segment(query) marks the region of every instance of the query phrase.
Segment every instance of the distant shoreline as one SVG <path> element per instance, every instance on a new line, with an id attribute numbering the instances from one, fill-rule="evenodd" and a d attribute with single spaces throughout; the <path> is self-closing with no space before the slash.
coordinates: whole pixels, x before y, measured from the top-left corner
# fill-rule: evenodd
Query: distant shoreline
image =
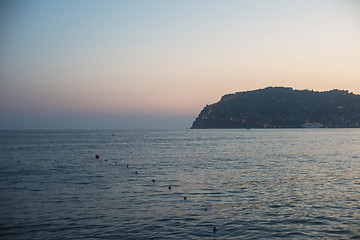
<path id="1" fill-rule="evenodd" d="M 353 94 L 346 90 L 339 90 L 335 89 L 330 91 L 318 92 L 307 90 L 295 90 L 291 88 L 279 87 L 267 87 L 267 88 L 250 91 L 224 95 L 219 102 L 205 106 L 193 123 L 191 129 L 212 128 L 242 128 L 246 129 L 251 128 L 360 128 L 360 95 Z"/>

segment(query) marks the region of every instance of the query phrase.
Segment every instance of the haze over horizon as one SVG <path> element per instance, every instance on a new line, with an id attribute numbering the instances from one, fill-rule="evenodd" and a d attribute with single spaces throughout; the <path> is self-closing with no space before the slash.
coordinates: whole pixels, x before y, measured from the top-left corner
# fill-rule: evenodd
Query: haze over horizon
<path id="1" fill-rule="evenodd" d="M 284 0 L 224 1 L 167 1 L 163 0 L 145 1 L 104 1 L 88 0 L 68 1 L 44 0 L 14 1 L 4 0 L 0 4 L 0 129 L 12 129 L 141 128 L 188 128 L 205 105 L 216 102 L 225 94 L 274 86 L 280 86 L 321 91 L 340 89 L 360 94 L 360 2 L 351 0 L 288 1 Z"/>

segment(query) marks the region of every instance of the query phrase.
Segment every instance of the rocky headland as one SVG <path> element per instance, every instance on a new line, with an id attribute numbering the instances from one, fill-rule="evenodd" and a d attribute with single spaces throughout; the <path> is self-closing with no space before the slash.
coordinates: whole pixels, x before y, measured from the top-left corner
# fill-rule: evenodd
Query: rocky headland
<path id="1" fill-rule="evenodd" d="M 266 87 L 268 88 L 224 95 L 219 102 L 210 105 L 206 105 L 194 122 L 191 128 L 196 129 L 221 128 L 298 128 L 306 126 L 305 124 L 316 123 L 321 127 L 336 128 L 349 128 L 360 127 L 360 95 L 350 93 L 346 90 L 335 90 L 320 92 L 309 90 L 296 90 L 286 87 Z"/>

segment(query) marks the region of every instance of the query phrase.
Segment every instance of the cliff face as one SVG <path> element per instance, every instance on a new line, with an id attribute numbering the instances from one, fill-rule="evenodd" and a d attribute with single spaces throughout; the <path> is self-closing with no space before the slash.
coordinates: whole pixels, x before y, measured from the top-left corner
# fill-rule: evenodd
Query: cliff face
<path id="1" fill-rule="evenodd" d="M 342 127 L 346 128 L 351 127 L 360 127 L 360 95 L 356 95 L 342 90 L 334 90 L 323 92 L 317 92 L 306 90 L 295 90 L 291 88 L 277 87 L 268 87 L 268 88 L 244 92 L 239 92 L 223 96 L 219 102 L 205 107 L 193 123 L 191 129 L 214 128 L 294 128 L 302 127 L 305 122 L 319 122 L 325 127 Z"/>

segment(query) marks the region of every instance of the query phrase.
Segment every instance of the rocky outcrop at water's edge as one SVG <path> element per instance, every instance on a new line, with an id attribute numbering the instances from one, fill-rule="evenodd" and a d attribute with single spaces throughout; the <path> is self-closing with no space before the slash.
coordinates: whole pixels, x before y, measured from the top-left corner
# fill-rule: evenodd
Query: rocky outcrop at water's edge
<path id="1" fill-rule="evenodd" d="M 309 90 L 296 90 L 286 87 L 266 87 L 268 88 L 224 95 L 219 102 L 205 106 L 193 123 L 191 129 L 222 128 L 296 128 L 303 127 L 305 123 L 309 123 L 316 122 L 325 127 L 332 128 L 347 128 L 360 127 L 360 95 L 354 94 L 344 90 L 335 90 L 320 92 Z"/>

